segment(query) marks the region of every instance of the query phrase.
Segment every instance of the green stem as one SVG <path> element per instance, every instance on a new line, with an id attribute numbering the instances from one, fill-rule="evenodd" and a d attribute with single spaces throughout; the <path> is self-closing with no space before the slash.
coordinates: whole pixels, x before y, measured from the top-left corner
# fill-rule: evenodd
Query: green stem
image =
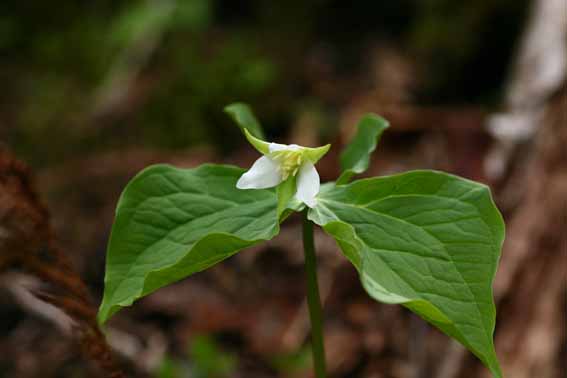
<path id="1" fill-rule="evenodd" d="M 326 368 L 322 326 L 323 322 L 322 315 L 322 310 L 318 286 L 317 275 L 315 250 L 313 234 L 313 223 L 307 218 L 308 208 L 303 213 L 303 239 L 305 259 L 305 264 L 307 283 L 307 300 L 310 314 L 312 346 L 315 374 L 316 378 L 326 378 Z"/>

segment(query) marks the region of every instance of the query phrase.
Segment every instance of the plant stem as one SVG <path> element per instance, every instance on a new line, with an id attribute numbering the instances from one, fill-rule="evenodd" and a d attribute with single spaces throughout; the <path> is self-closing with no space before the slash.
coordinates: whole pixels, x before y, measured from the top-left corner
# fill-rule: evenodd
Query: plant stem
<path id="1" fill-rule="evenodd" d="M 322 311 L 317 278 L 316 259 L 313 232 L 313 223 L 307 218 L 308 208 L 303 213 L 303 240 L 305 260 L 305 264 L 307 283 L 307 300 L 309 309 L 311 326 L 311 339 L 314 364 L 316 378 L 326 378 L 326 368 L 322 326 L 323 322 L 322 315 Z"/>

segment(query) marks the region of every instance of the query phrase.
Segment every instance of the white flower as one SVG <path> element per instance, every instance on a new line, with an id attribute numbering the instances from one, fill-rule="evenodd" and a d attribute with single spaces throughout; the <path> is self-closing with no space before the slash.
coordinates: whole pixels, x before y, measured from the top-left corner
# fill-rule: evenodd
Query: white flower
<path id="1" fill-rule="evenodd" d="M 274 143 L 268 143 L 255 138 L 245 129 L 246 137 L 255 148 L 264 155 L 257 160 L 248 171 L 241 176 L 237 183 L 237 189 L 262 189 L 274 187 L 290 178 L 296 178 L 296 198 L 312 208 L 316 205 L 316 198 L 320 188 L 320 180 L 319 175 L 314 165 L 328 150 L 330 145 L 317 148 L 309 148 L 293 144 L 289 145 Z"/>

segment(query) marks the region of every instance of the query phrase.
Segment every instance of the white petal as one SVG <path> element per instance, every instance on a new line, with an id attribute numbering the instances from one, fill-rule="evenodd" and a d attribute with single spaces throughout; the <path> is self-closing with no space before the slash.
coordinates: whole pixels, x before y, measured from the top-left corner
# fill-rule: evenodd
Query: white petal
<path id="1" fill-rule="evenodd" d="M 317 171 L 312 163 L 306 161 L 300 168 L 297 178 L 297 189 L 296 198 L 310 207 L 312 208 L 317 204 L 315 197 L 319 193 L 320 187 L 320 178 Z"/>
<path id="2" fill-rule="evenodd" d="M 241 176 L 236 185 L 238 189 L 262 189 L 277 186 L 282 180 L 278 164 L 266 156 L 262 156 L 256 161 L 248 171 Z"/>
<path id="3" fill-rule="evenodd" d="M 269 151 L 270 153 L 280 151 L 287 150 L 288 148 L 288 146 L 284 144 L 275 143 L 271 142 L 269 146 Z"/>
<path id="4" fill-rule="evenodd" d="M 275 143 L 270 143 L 269 147 L 269 151 L 270 153 L 275 152 L 288 150 L 291 151 L 299 151 L 302 147 L 296 144 L 287 145 L 283 144 Z"/>
<path id="5" fill-rule="evenodd" d="M 298 151 L 302 149 L 303 147 L 296 144 L 291 144 L 287 146 L 287 149 L 293 151 Z"/>

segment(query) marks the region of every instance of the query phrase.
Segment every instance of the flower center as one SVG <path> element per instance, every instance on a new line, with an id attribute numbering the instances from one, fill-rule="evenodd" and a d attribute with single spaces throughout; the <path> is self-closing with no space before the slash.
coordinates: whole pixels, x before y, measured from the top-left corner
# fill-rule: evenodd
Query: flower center
<path id="1" fill-rule="evenodd" d="M 281 175 L 282 175 L 282 180 L 286 180 L 288 177 L 296 175 L 303 161 L 303 154 L 301 150 L 283 150 L 279 151 L 275 151 L 270 154 L 271 158 L 278 163 Z"/>

